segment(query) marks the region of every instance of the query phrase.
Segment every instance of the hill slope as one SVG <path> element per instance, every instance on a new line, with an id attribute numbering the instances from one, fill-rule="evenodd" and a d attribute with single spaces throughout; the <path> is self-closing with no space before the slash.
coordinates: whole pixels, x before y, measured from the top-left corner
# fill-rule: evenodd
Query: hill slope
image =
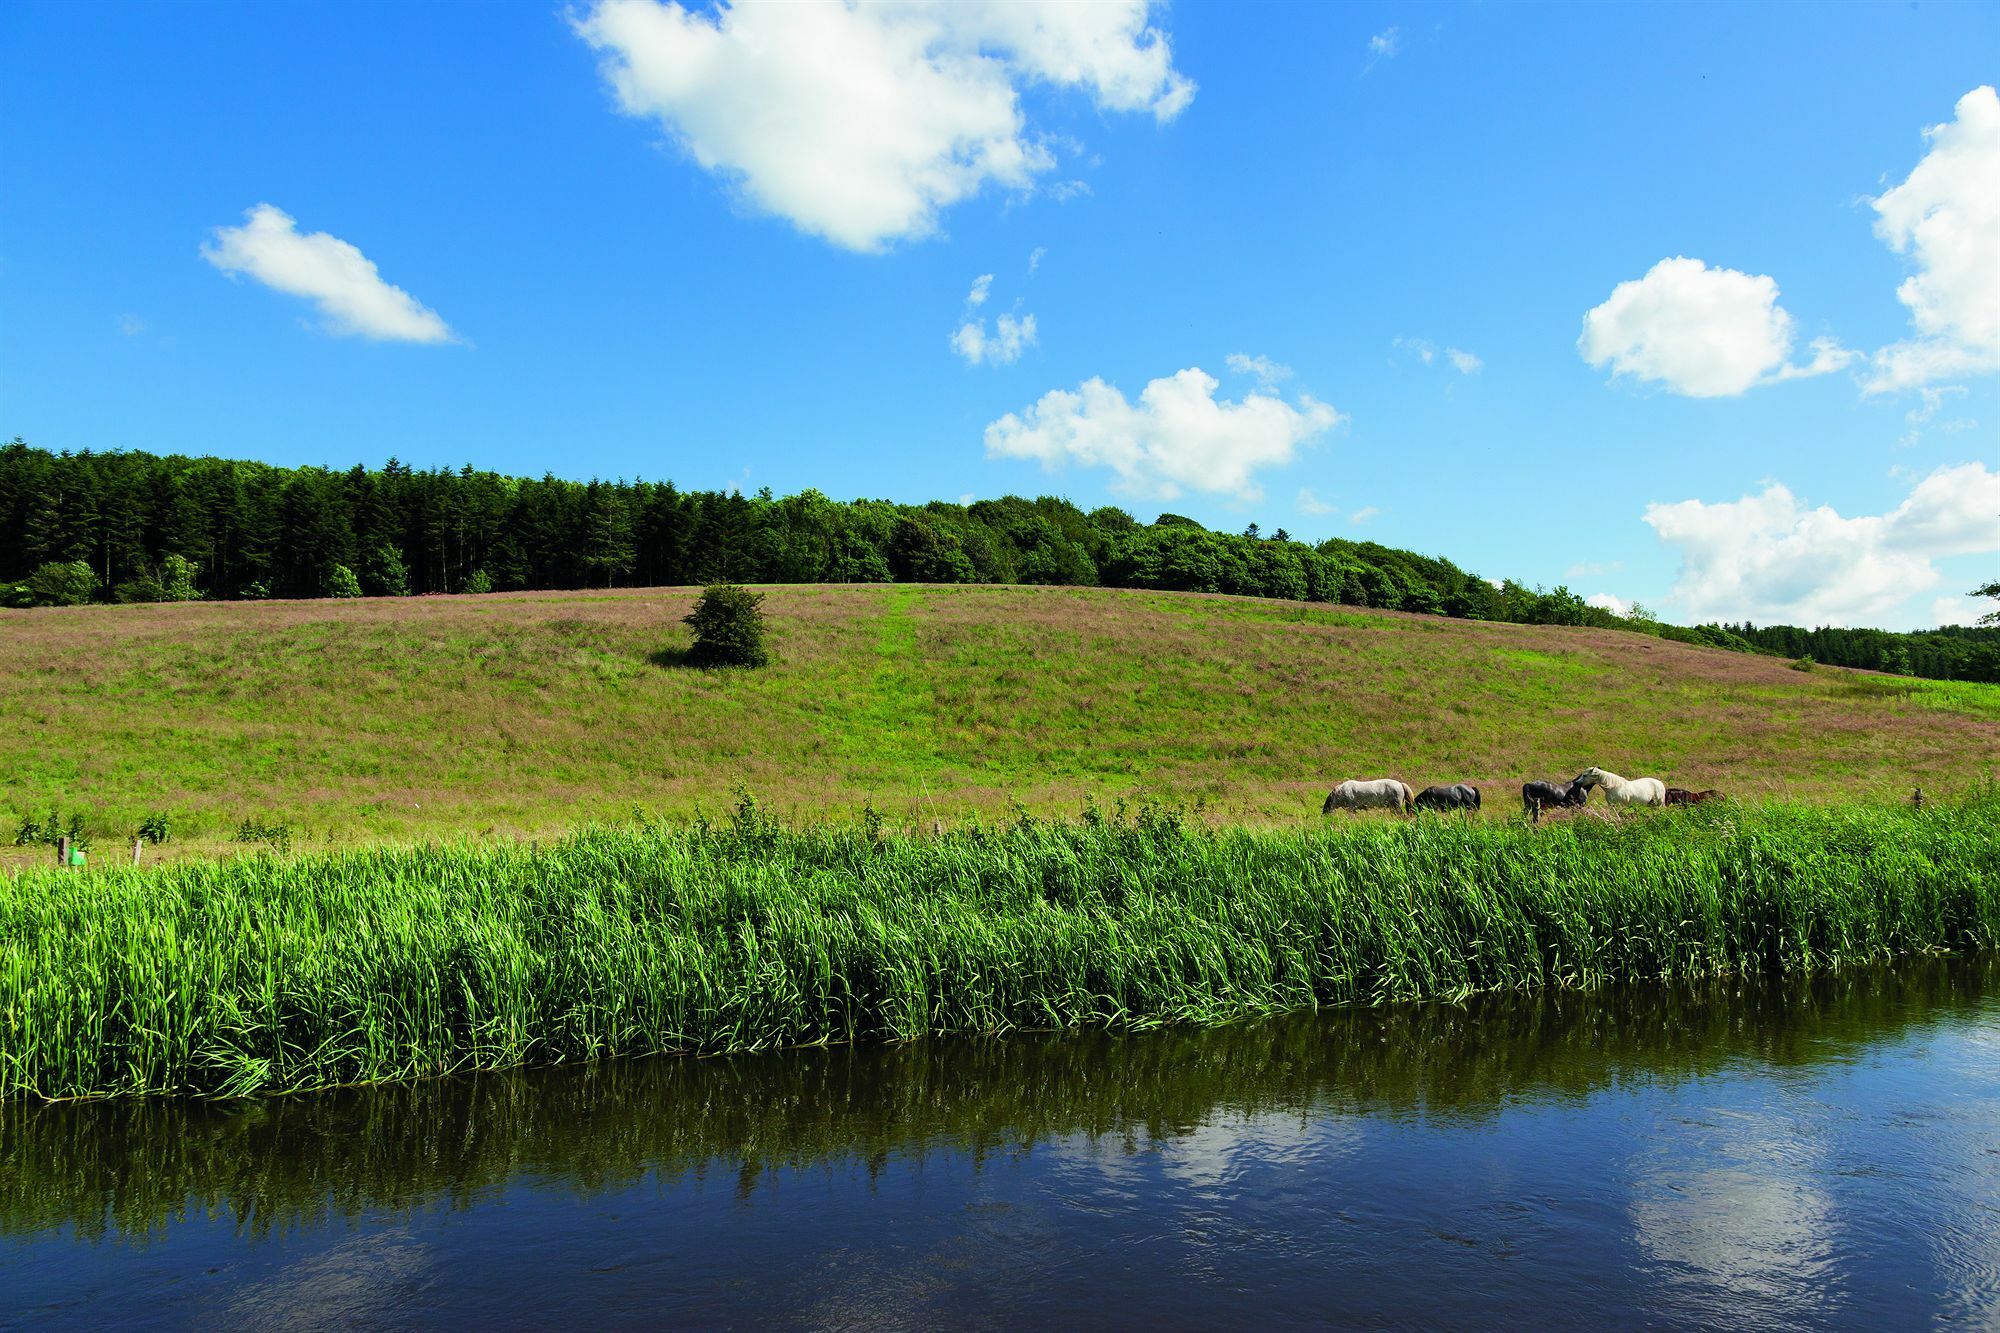
<path id="1" fill-rule="evenodd" d="M 1570 776 L 1589 764 L 1747 795 L 1901 797 L 1915 784 L 1948 791 L 1989 777 L 2000 762 L 2000 688 L 1788 669 L 1786 663 L 1609 631 L 1496 624 L 1250 599 L 1092 589 L 847 585 L 772 588 L 766 604 L 779 665 L 761 673 L 695 672 L 651 656 L 684 643 L 688 589 L 266 603 L 164 604 L 0 612 L 0 709 L 17 724 L 0 731 L 0 815 L 84 810 L 101 839 L 123 838 L 144 811 L 168 809 L 193 845 L 221 842 L 248 816 L 292 824 L 306 841 L 350 842 L 457 833 L 544 833 L 585 820 L 725 808 L 739 783 L 787 818 L 851 817 L 870 801 L 894 823 L 1029 809 L 1075 813 L 1087 799 L 1168 798 L 1256 822 L 1314 818 L 1327 785 L 1349 775 L 1489 784 L 1492 807 L 1511 808 L 1523 778 Z"/>

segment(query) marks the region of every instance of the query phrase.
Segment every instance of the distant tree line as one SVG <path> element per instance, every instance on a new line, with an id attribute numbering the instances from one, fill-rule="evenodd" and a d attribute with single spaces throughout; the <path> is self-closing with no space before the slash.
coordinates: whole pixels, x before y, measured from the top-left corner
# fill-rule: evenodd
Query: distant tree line
<path id="1" fill-rule="evenodd" d="M 11 604 L 347 596 L 719 583 L 909 582 L 1049 584 L 1214 592 L 1337 603 L 1474 619 L 1626 629 L 1741 651 L 1778 652 L 1838 664 L 1897 670 L 1889 644 L 1902 648 L 1911 674 L 2000 681 L 2000 630 L 1955 629 L 1923 634 L 1660 624 L 1641 608 L 1618 617 L 1569 591 L 1490 582 L 1445 560 L 1362 541 L 1295 542 L 1285 531 L 1221 533 L 1171 513 L 1145 525 L 1120 508 L 1085 510 L 1053 496 L 905 506 L 882 500 L 835 501 L 813 489 L 792 496 L 678 489 L 673 483 L 514 478 L 471 468 L 415 470 L 399 463 L 343 471 L 135 452 L 50 453 L 17 440 L 0 448 L 0 602 Z"/>

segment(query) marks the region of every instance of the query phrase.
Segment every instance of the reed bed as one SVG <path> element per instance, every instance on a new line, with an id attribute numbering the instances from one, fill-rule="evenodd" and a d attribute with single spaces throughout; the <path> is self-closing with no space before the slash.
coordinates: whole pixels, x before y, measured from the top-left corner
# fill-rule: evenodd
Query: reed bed
<path id="1" fill-rule="evenodd" d="M 1288 1009 L 1611 981 L 1759 973 L 1797 975 L 1905 954 L 1991 949 L 2000 939 L 2000 791 L 1924 808 L 1729 805 L 1531 826 L 1427 816 L 1288 831 L 1198 828 L 1169 815 L 965 829 L 925 838 L 860 827 L 779 828 L 747 803 L 725 822 L 586 831 L 542 848 L 474 844 L 179 864 L 149 872 L 34 872 L 0 883 L 0 1096 L 234 1095 L 658 1052 L 736 1052 L 779 1046 L 1090 1025 L 1209 1024 Z"/>

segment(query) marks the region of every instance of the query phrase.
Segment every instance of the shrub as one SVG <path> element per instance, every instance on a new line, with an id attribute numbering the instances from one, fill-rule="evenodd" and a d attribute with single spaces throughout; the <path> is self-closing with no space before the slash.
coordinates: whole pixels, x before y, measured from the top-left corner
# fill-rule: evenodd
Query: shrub
<path id="1" fill-rule="evenodd" d="M 85 604 L 90 600 L 98 585 L 97 577 L 88 564 L 82 561 L 44 563 L 20 585 L 16 596 L 23 604 L 33 606 L 64 606 Z"/>
<path id="2" fill-rule="evenodd" d="M 491 593 L 494 589 L 491 578 L 483 568 L 476 569 L 463 580 L 459 589 L 461 593 L 482 595 Z"/>
<path id="3" fill-rule="evenodd" d="M 1792 670 L 1803 672 L 1811 672 L 1815 665 L 1815 659 L 1809 654 L 1799 658 L 1790 664 Z"/>
<path id="4" fill-rule="evenodd" d="M 171 838 L 172 816 L 166 811 L 155 811 L 147 814 L 140 821 L 135 831 L 137 836 L 156 845 L 166 844 Z"/>
<path id="5" fill-rule="evenodd" d="M 327 578 L 327 595 L 336 598 L 358 598 L 363 595 L 360 583 L 352 569 L 345 565 L 336 563 L 330 567 Z"/>
<path id="6" fill-rule="evenodd" d="M 760 608 L 763 596 L 737 584 L 718 583 L 707 587 L 684 622 L 693 629 L 695 641 L 687 660 L 698 666 L 763 666 L 770 658 L 764 643 L 764 615 Z"/>
<path id="7" fill-rule="evenodd" d="M 362 572 L 362 583 L 369 596 L 409 596 L 408 570 L 398 550 L 390 545 L 384 544 L 377 547 L 365 560 Z"/>
<path id="8" fill-rule="evenodd" d="M 242 821 L 237 828 L 235 840 L 240 843 L 261 844 L 268 845 L 280 853 L 289 853 L 294 832 L 288 824 L 253 816 Z"/>
<path id="9" fill-rule="evenodd" d="M 17 826 L 14 838 L 15 846 L 56 845 L 60 838 L 67 836 L 73 845 L 87 850 L 90 844 L 81 812 L 71 814 L 65 819 L 52 807 L 45 817 L 39 819 L 32 815 L 23 817 Z"/>
<path id="10" fill-rule="evenodd" d="M 169 554 L 162 559 L 159 580 L 164 601 L 188 601 L 197 600 L 202 596 L 195 582 L 200 565 L 177 554 Z"/>
<path id="11" fill-rule="evenodd" d="M 123 604 L 160 602 L 166 600 L 164 587 L 158 579 L 150 574 L 142 574 L 115 586 L 112 594 L 114 602 Z"/>

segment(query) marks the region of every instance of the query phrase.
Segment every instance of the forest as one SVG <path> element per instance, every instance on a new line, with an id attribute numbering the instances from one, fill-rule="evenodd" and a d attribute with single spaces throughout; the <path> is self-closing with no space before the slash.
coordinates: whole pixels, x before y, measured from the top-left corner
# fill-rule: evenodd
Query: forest
<path id="1" fill-rule="evenodd" d="M 879 500 L 836 501 L 811 488 L 793 496 L 679 489 L 671 482 L 515 478 L 475 468 L 416 470 L 391 459 L 383 468 L 338 470 L 130 451 L 53 453 L 17 440 L 0 447 L 0 605 L 25 606 L 90 602 L 374 596 L 715 583 L 923 582 L 1081 585 L 1210 592 L 1326 602 L 1482 620 L 1622 629 L 1707 645 L 1939 679 L 2000 681 L 2000 627 L 1913 632 L 1739 625 L 1668 626 L 1642 610 L 1620 618 L 1569 591 L 1487 579 L 1440 558 L 1348 539 L 1302 543 L 1283 530 L 1223 533 L 1168 512 L 1145 524 L 1119 507 L 1085 510 L 1054 496 L 908 505 Z"/>

